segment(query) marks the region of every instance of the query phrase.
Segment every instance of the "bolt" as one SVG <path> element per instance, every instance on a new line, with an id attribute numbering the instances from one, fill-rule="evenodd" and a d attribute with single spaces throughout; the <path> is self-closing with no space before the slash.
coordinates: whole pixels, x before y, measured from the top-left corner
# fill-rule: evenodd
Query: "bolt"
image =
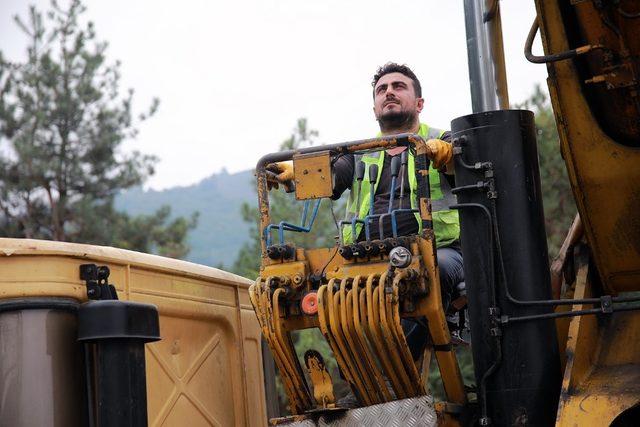
<path id="1" fill-rule="evenodd" d="M 390 265 L 395 268 L 403 268 L 407 267 L 411 264 L 412 258 L 411 252 L 403 246 L 398 246 L 390 251 L 389 256 Z"/>
<path id="2" fill-rule="evenodd" d="M 485 416 L 486 417 L 481 417 L 479 420 L 479 425 L 482 426 L 487 426 L 491 425 L 491 421 L 490 418 Z"/>

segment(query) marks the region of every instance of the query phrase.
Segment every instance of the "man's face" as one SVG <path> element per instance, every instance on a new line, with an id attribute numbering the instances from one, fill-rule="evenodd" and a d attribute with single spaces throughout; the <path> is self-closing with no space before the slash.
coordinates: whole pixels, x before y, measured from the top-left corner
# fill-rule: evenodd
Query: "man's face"
<path id="1" fill-rule="evenodd" d="M 422 110 L 424 103 L 423 99 L 416 97 L 412 81 L 409 77 L 397 72 L 393 72 L 385 75 L 381 77 L 374 88 L 374 112 L 376 119 L 380 122 L 381 128 L 392 128 L 399 127 L 406 123 L 412 123 L 417 120 L 418 115 Z"/>

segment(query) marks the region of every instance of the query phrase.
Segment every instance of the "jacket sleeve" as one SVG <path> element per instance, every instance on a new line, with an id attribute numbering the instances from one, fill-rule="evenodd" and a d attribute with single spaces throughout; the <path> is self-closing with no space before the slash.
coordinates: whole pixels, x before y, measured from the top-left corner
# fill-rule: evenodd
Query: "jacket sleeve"
<path id="1" fill-rule="evenodd" d="M 346 189 L 350 189 L 354 178 L 354 154 L 342 154 L 332 158 L 333 172 L 333 194 L 331 198 L 335 200 L 339 199 L 342 194 Z"/>

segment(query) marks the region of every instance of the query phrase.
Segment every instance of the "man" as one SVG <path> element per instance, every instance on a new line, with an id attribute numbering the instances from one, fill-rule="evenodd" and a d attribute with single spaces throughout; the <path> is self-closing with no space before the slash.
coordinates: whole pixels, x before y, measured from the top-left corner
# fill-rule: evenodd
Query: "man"
<path id="1" fill-rule="evenodd" d="M 406 133 L 418 134 L 427 140 L 428 156 L 431 160 L 429 174 L 433 213 L 433 225 L 435 234 L 444 310 L 448 307 L 455 285 L 464 280 L 462 256 L 459 241 L 459 221 L 457 211 L 448 209 L 455 202 L 455 197 L 451 192 L 453 165 L 450 133 L 435 129 L 419 121 L 419 116 L 424 106 L 420 82 L 407 65 L 388 63 L 378 69 L 373 78 L 373 111 L 382 136 Z M 406 147 L 397 147 L 386 151 L 364 155 L 359 161 L 365 162 L 365 178 L 360 189 L 361 197 L 354 196 L 358 185 L 354 179 L 355 161 L 354 155 L 344 155 L 334 160 L 334 188 L 333 199 L 337 199 L 348 188 L 352 189 L 348 207 L 349 218 L 356 216 L 361 219 L 368 215 L 370 210 L 368 173 L 369 165 L 378 164 L 378 177 L 374 194 L 374 215 L 388 212 L 391 189 L 391 159 L 395 156 L 401 156 Z M 408 167 L 401 171 L 405 178 L 398 177 L 397 182 L 402 182 L 403 190 L 397 185 L 394 192 L 393 208 L 416 208 L 416 196 L 415 168 L 413 157 L 409 154 Z M 403 324 L 411 350 L 416 360 L 420 355 L 427 333 L 423 325 L 408 321 Z M 416 234 L 422 231 L 418 213 L 405 212 L 397 215 L 398 235 Z M 345 243 L 364 240 L 364 229 L 359 223 L 354 237 L 350 226 L 343 227 L 343 239 Z M 284 182 L 293 178 L 293 171 L 290 164 L 278 164 L 278 181 Z M 377 219 L 372 221 L 371 228 L 371 239 L 379 239 Z M 391 236 L 391 226 L 389 219 L 383 223 L 385 236 Z M 399 197 L 401 193 L 408 196 L 409 200 Z"/>
<path id="2" fill-rule="evenodd" d="M 381 136 L 405 133 L 415 133 L 427 139 L 428 155 L 432 161 L 429 175 L 433 210 L 433 220 L 442 278 L 445 287 L 450 288 L 462 279 L 462 261 L 459 244 L 459 223 L 457 211 L 448 208 L 457 201 L 451 191 L 453 165 L 451 145 L 447 142 L 451 133 L 432 128 L 418 120 L 424 105 L 419 80 L 407 66 L 389 63 L 379 69 L 373 79 L 374 114 L 379 124 Z M 405 151 L 406 147 L 397 147 L 385 152 L 362 156 L 361 161 L 365 161 L 365 181 L 361 190 L 360 205 L 356 206 L 356 197 L 352 197 L 348 206 L 350 217 L 356 215 L 362 220 L 369 212 L 368 166 L 377 163 L 379 171 L 374 200 L 374 214 L 381 214 L 388 211 L 391 181 L 390 160 Z M 405 176 L 398 179 L 404 186 L 402 192 L 397 184 L 395 191 L 393 208 L 416 208 L 415 172 L 413 156 L 410 156 L 407 170 L 400 171 Z M 345 155 L 334 161 L 334 200 L 347 188 L 351 188 L 353 196 L 355 183 L 353 176 L 355 158 L 351 155 Z M 419 215 L 408 212 L 398 214 L 398 234 L 403 235 L 416 234 L 421 231 Z M 371 239 L 378 238 L 378 224 L 375 218 L 371 228 Z M 350 226 L 343 229 L 343 238 L 348 242 L 353 241 Z M 383 223 L 385 235 L 389 237 L 391 229 L 390 220 Z M 356 240 L 363 240 L 364 236 L 360 225 Z M 401 193 L 410 197 L 409 201 L 399 198 Z"/>

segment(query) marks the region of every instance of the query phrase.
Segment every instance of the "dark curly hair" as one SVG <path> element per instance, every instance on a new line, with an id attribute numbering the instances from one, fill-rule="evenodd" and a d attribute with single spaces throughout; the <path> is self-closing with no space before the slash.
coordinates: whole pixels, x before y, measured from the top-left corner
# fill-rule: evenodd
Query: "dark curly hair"
<path id="1" fill-rule="evenodd" d="M 389 62 L 378 68 L 377 73 L 373 76 L 372 85 L 374 89 L 374 98 L 375 96 L 375 87 L 380 78 L 387 74 L 396 72 L 402 74 L 407 77 L 411 79 L 413 83 L 414 92 L 417 97 L 422 97 L 422 92 L 420 83 L 418 79 L 412 70 L 406 65 L 402 64 L 402 65 L 392 62 Z"/>

